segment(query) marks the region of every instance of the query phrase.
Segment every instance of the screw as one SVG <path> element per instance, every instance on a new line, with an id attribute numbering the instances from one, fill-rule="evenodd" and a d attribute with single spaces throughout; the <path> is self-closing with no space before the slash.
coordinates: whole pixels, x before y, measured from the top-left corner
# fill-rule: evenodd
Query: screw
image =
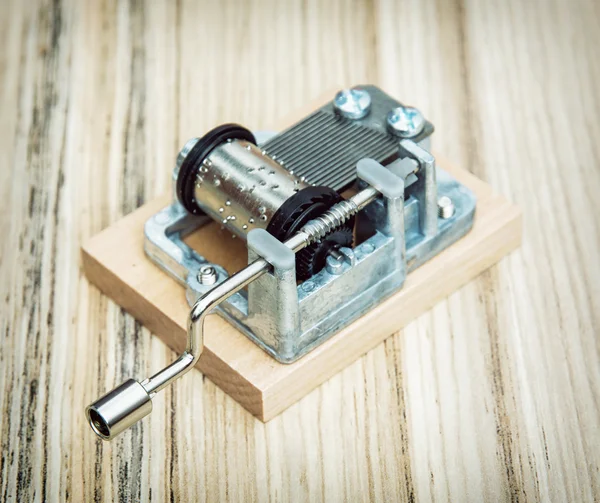
<path id="1" fill-rule="evenodd" d="M 216 271 L 214 267 L 209 265 L 206 265 L 201 267 L 199 272 L 197 278 L 200 284 L 205 285 L 211 285 L 215 283 L 217 279 L 217 275 Z"/>
<path id="2" fill-rule="evenodd" d="M 339 258 L 330 252 L 326 259 L 326 269 L 330 274 L 337 275 L 341 273 L 343 266 L 343 260 L 341 256 L 338 251 Z"/>
<path id="3" fill-rule="evenodd" d="M 438 199 L 438 213 L 440 218 L 444 219 L 448 219 L 452 217 L 455 212 L 455 208 L 454 204 L 451 199 L 447 196 L 443 196 Z"/>
<path id="4" fill-rule="evenodd" d="M 310 281 L 306 281 L 301 285 L 303 290 L 306 292 L 310 292 L 315 289 L 314 288 L 315 286 L 313 282 L 309 280 Z"/>
<path id="5" fill-rule="evenodd" d="M 399 106 L 399 107 L 392 109 L 387 116 L 387 123 L 392 133 L 403 138 L 410 138 L 416 136 L 423 130 L 425 123 L 425 119 L 419 110 L 412 107 Z"/>
<path id="6" fill-rule="evenodd" d="M 343 89 L 337 93 L 333 101 L 334 109 L 342 116 L 354 120 L 363 118 L 369 113 L 371 105 L 371 99 L 370 95 L 366 90 L 360 89 Z"/>
<path id="7" fill-rule="evenodd" d="M 329 251 L 326 260 L 326 269 L 330 274 L 337 275 L 341 273 L 345 263 L 346 263 L 352 267 L 356 264 L 356 259 L 353 249 L 346 247 L 342 247 L 338 249 L 334 248 Z"/>

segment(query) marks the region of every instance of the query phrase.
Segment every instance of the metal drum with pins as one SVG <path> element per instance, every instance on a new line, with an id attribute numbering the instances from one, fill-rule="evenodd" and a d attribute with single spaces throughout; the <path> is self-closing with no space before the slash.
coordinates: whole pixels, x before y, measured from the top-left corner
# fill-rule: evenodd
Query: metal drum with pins
<path id="1" fill-rule="evenodd" d="M 272 217 L 285 201 L 308 185 L 285 169 L 270 157 L 264 154 L 259 147 L 245 140 L 234 140 L 223 143 L 212 151 L 204 160 L 196 174 L 194 196 L 196 203 L 203 211 L 235 234 L 244 238 L 249 231 L 256 228 L 266 229 Z"/>

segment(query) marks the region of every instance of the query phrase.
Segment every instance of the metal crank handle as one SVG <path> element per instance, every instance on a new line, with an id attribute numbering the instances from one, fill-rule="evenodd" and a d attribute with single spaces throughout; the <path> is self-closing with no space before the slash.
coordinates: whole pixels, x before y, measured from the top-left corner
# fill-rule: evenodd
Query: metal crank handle
<path id="1" fill-rule="evenodd" d="M 203 350 L 204 332 L 204 320 L 211 311 L 227 298 L 240 290 L 269 270 L 271 266 L 266 260 L 259 258 L 215 287 L 197 300 L 191 309 L 188 320 L 187 341 L 187 348 L 174 362 L 141 383 L 131 378 L 86 407 L 86 416 L 93 431 L 103 440 L 110 440 L 152 412 L 152 399 L 155 394 L 189 371 L 197 362 Z M 372 187 L 367 187 L 350 198 L 335 205 L 319 217 L 309 222 L 296 234 L 283 243 L 295 252 L 313 243 L 341 224 L 377 197 L 378 191 Z"/>
<path id="2" fill-rule="evenodd" d="M 187 339 L 187 346 L 184 352 L 172 363 L 151 377 L 141 382 L 130 379 L 101 397 L 86 408 L 86 414 L 90 425 L 95 433 L 104 440 L 110 440 L 134 424 L 152 411 L 152 399 L 155 394 L 189 371 L 197 362 L 203 350 L 204 340 L 203 327 L 205 317 L 224 300 L 247 285 L 268 270 L 269 265 L 264 259 L 258 259 L 244 269 L 233 275 L 198 299 L 191 309 L 188 320 Z"/>

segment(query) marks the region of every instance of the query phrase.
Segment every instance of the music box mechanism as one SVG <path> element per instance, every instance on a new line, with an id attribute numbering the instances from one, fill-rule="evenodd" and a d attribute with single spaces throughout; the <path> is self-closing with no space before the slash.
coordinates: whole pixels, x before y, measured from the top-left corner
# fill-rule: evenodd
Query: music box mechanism
<path id="1" fill-rule="evenodd" d="M 405 106 L 372 85 L 339 91 L 331 101 L 279 134 L 256 133 L 236 124 L 225 124 L 187 142 L 179 154 L 173 174 L 173 203 L 153 216 L 145 224 L 145 253 L 155 264 L 184 287 L 190 307 L 187 349 L 170 365 L 142 382 L 130 379 L 86 408 L 90 426 L 102 439 L 111 439 L 152 411 L 152 396 L 194 367 L 202 352 L 204 321 L 208 313 L 218 313 L 280 363 L 291 364 L 403 287 L 407 274 L 465 235 L 472 227 L 476 204 L 474 193 L 436 165 L 429 146 L 434 127 L 416 108 Z M 230 276 L 220 263 L 211 263 L 184 242 L 183 237 L 213 220 L 234 236 L 247 242 L 248 266 Z"/>

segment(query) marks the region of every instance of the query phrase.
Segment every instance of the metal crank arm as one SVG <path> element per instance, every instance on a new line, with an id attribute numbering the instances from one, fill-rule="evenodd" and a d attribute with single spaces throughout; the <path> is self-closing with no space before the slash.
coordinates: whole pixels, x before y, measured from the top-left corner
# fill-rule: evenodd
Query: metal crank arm
<path id="1" fill-rule="evenodd" d="M 155 394 L 182 376 L 195 366 L 203 350 L 204 342 L 204 320 L 211 311 L 232 295 L 245 287 L 271 269 L 270 263 L 263 258 L 258 258 L 242 270 L 217 285 L 198 299 L 192 307 L 188 319 L 187 346 L 184 352 L 172 363 L 151 377 L 139 382 L 134 379 L 129 379 L 88 406 L 86 412 L 89 423 L 95 433 L 104 440 L 110 440 L 152 412 L 152 399 Z M 285 241 L 284 245 L 295 253 L 317 241 L 376 199 L 379 193 L 375 188 L 369 186 L 348 199 L 336 204 L 322 215 L 306 224 L 296 235 Z"/>

